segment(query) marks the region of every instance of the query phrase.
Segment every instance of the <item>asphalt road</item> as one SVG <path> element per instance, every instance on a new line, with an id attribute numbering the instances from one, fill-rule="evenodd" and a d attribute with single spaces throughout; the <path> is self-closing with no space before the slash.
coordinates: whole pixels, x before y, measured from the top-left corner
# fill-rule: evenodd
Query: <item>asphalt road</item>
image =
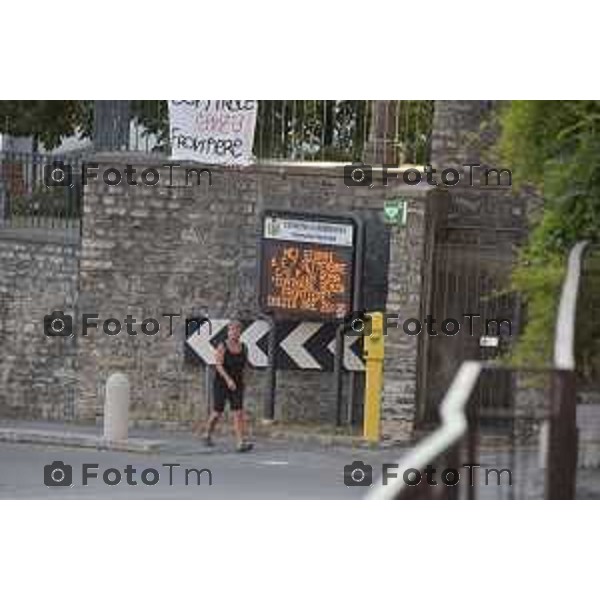
<path id="1" fill-rule="evenodd" d="M 144 454 L 21 444 L 0 443 L 0 498 L 5 499 L 359 499 L 364 495 L 365 487 L 348 487 L 344 485 L 344 466 L 357 459 L 373 465 L 373 478 L 380 474 L 382 462 L 397 462 L 398 451 L 374 451 L 345 448 L 289 448 L 284 442 L 261 442 L 253 452 L 237 454 L 225 442 L 212 450 L 188 445 L 158 454 Z M 44 483 L 44 467 L 55 461 L 61 461 L 72 467 L 72 487 L 47 487 Z M 115 485 L 107 485 L 102 478 L 107 468 L 120 470 L 121 482 Z M 152 486 L 142 483 L 142 471 L 153 468 L 158 474 L 158 482 Z M 87 470 L 98 478 L 90 478 L 87 485 L 82 485 L 84 464 L 98 465 Z M 186 469 L 210 469 L 201 473 L 199 486 L 197 472 L 189 470 L 186 485 Z M 131 464 L 129 479 L 138 485 L 128 485 L 125 469 Z M 149 484 L 157 476 L 149 470 L 145 476 Z M 119 475 L 115 472 L 108 472 L 107 478 L 113 482 Z M 63 475 L 57 471 L 54 476 L 59 478 Z"/>

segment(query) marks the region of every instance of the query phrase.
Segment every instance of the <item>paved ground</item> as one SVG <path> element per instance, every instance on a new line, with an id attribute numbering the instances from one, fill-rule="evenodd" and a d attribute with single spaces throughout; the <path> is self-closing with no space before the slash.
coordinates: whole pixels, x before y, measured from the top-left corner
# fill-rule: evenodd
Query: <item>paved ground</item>
<path id="1" fill-rule="evenodd" d="M 399 453 L 340 448 L 320 449 L 288 448 L 284 442 L 259 442 L 255 451 L 245 454 L 234 453 L 231 442 L 224 442 L 214 449 L 203 448 L 199 443 L 179 441 L 179 446 L 165 452 L 150 454 L 104 451 L 93 449 L 23 444 L 0 443 L 0 498 L 25 499 L 111 499 L 360 499 L 365 488 L 345 486 L 343 478 L 344 465 L 356 460 L 371 462 L 378 474 L 383 462 L 396 462 Z M 44 486 L 44 466 L 58 460 L 72 466 L 73 487 L 49 487 Z M 87 486 L 82 486 L 82 467 L 83 463 L 98 463 L 99 478 L 90 480 Z M 111 467 L 121 470 L 122 480 L 118 485 L 108 486 L 102 480 L 102 473 Z M 148 468 L 156 469 L 161 477 L 156 485 L 144 485 L 141 481 L 141 472 Z M 210 469 L 213 485 L 209 485 L 208 473 L 200 474 L 200 485 L 197 485 L 197 475 L 192 471 L 185 485 L 185 469 Z M 127 484 L 124 469 L 130 464 L 137 472 L 130 477 L 139 483 L 135 486 Z M 169 463 L 182 465 L 170 469 L 161 465 Z M 171 472 L 173 485 L 168 484 Z"/>
<path id="2" fill-rule="evenodd" d="M 243 455 L 235 452 L 232 438 L 221 438 L 215 448 L 207 448 L 187 432 L 167 432 L 156 430 L 132 431 L 132 452 L 95 447 L 101 436 L 100 428 L 46 423 L 14 423 L 2 421 L 0 428 L 0 499 L 360 499 L 367 488 L 358 486 L 348 487 L 344 484 L 344 466 L 358 460 L 372 466 L 374 480 L 380 476 L 382 463 L 397 463 L 407 449 L 387 449 L 373 450 L 341 446 L 322 446 L 311 440 L 258 439 L 254 451 Z M 538 448 L 520 448 L 512 458 L 503 447 L 482 449 L 479 461 L 482 468 L 477 473 L 482 484 L 485 467 L 511 470 L 513 486 L 508 486 L 504 478 L 500 487 L 492 477 L 488 486 L 479 485 L 478 498 L 485 499 L 543 498 L 543 471 L 540 467 Z M 72 487 L 47 487 L 44 483 L 45 466 L 59 460 L 72 468 Z M 578 470 L 578 498 L 600 498 L 600 468 Z M 103 483 L 103 473 L 108 469 L 117 469 L 122 480 L 116 486 Z M 141 473 L 147 469 L 156 469 L 159 481 L 154 485 L 144 485 Z M 82 482 L 84 464 L 97 465 L 88 469 L 97 476 L 84 486 Z M 136 470 L 128 476 L 138 485 L 128 485 L 127 465 Z M 148 482 L 152 482 L 155 474 L 148 470 Z M 118 474 L 111 472 L 107 476 L 111 481 Z M 196 483 L 199 471 L 209 469 L 200 474 L 200 484 Z"/>

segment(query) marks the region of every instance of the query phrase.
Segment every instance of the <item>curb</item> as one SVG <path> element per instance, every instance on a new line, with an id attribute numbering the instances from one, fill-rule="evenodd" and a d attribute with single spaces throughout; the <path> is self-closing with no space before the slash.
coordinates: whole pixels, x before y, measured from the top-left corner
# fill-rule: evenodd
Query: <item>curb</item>
<path id="1" fill-rule="evenodd" d="M 100 450 L 139 453 L 159 453 L 167 450 L 176 443 L 168 439 L 151 439 L 134 437 L 122 442 L 108 442 L 99 434 L 77 433 L 65 431 L 52 431 L 30 428 L 0 427 L 0 442 L 86 448 Z M 383 440 L 376 444 L 357 436 L 297 431 L 286 429 L 270 429 L 261 427 L 254 431 L 252 436 L 256 441 L 263 440 L 269 440 L 322 448 L 344 448 L 360 450 L 386 450 L 410 447 L 411 443 L 402 443 L 391 440 Z"/>
<path id="2" fill-rule="evenodd" d="M 160 441 L 135 438 L 122 442 L 110 442 L 99 436 L 88 434 L 79 434 L 64 432 L 51 432 L 29 429 L 0 428 L 0 442 L 34 444 L 89 448 L 100 450 L 106 450 L 145 453 L 158 452 L 164 444 Z"/>
<path id="3" fill-rule="evenodd" d="M 377 443 L 370 442 L 361 437 L 335 434 L 327 434 L 295 431 L 291 430 L 270 430 L 266 428 L 260 428 L 259 430 L 255 430 L 254 435 L 256 439 L 268 439 L 280 441 L 287 441 L 324 447 L 341 447 L 365 450 L 372 450 L 393 449 L 412 446 L 410 442 L 403 443 L 391 440 L 384 440 Z"/>

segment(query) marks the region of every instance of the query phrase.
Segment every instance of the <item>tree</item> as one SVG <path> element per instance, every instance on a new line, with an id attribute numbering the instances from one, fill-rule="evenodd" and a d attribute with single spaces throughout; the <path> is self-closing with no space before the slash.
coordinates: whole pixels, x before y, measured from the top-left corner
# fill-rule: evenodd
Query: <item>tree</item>
<path id="1" fill-rule="evenodd" d="M 523 294 L 528 306 L 528 322 L 516 355 L 517 359 L 539 364 L 548 363 L 551 354 L 557 303 L 565 270 L 565 261 L 568 251 L 577 240 L 598 240 L 600 231 L 600 101 L 511 101 L 498 114 L 501 131 L 498 147 L 500 155 L 513 167 L 513 182 L 520 186 L 529 181 L 536 186 L 544 199 L 543 209 L 536 219 L 529 238 L 513 277 L 514 287 Z"/>
<path id="2" fill-rule="evenodd" d="M 54 101 L 43 100 L 39 101 L 0 101 L 0 132 L 16 136 L 31 136 L 34 140 L 34 145 L 41 141 L 47 148 L 53 148 L 59 145 L 62 138 L 72 135 L 79 129 L 85 129 L 90 107 L 85 101 Z"/>
<path id="3" fill-rule="evenodd" d="M 0 133 L 6 133 L 15 136 L 33 137 L 35 148 L 40 141 L 48 150 L 57 147 L 65 137 L 77 134 L 84 138 L 92 138 L 94 100 L 43 101 L 0 101 Z M 168 114 L 166 101 L 131 101 L 132 118 L 142 125 L 150 132 L 164 136 L 168 136 Z"/>

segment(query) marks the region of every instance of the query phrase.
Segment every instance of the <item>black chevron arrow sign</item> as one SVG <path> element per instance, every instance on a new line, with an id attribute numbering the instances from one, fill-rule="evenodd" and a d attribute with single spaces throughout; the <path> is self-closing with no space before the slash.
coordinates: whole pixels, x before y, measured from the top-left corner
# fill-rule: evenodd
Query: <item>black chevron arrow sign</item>
<path id="1" fill-rule="evenodd" d="M 276 324 L 276 365 L 277 369 L 325 371 L 332 371 L 334 367 L 336 323 L 331 322 L 293 321 L 283 321 Z M 228 319 L 212 319 L 203 323 L 198 327 L 189 329 L 186 343 L 187 355 L 191 354 L 205 364 L 214 365 L 214 350 L 226 338 Z M 268 342 L 270 327 L 269 321 L 259 319 L 251 321 L 242 321 L 242 341 L 246 344 L 250 366 L 257 368 L 264 368 L 268 366 Z M 361 338 L 345 336 L 343 368 L 348 371 L 364 371 L 364 364 L 361 355 Z"/>

